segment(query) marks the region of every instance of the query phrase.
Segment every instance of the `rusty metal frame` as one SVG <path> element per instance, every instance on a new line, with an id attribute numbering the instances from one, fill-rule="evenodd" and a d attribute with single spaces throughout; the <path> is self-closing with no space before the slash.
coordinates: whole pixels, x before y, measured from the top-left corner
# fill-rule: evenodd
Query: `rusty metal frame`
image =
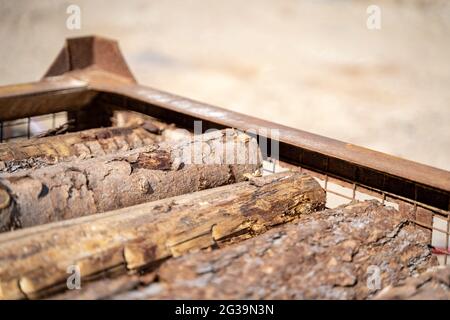
<path id="1" fill-rule="evenodd" d="M 34 83 L 0 87 L 0 122 L 10 120 L 63 111 L 75 111 L 97 106 L 111 106 L 137 111 L 192 130 L 194 120 L 202 120 L 203 129 L 233 127 L 241 130 L 278 129 L 279 155 L 281 161 L 309 170 L 314 173 L 340 182 L 354 188 L 354 192 L 358 188 L 381 195 L 383 200 L 388 196 L 429 209 L 448 218 L 450 209 L 450 172 L 361 147 L 217 107 L 137 84 L 124 59 L 121 54 L 116 41 L 98 37 L 85 37 L 81 38 L 68 39 L 66 44 L 42 80 Z"/>

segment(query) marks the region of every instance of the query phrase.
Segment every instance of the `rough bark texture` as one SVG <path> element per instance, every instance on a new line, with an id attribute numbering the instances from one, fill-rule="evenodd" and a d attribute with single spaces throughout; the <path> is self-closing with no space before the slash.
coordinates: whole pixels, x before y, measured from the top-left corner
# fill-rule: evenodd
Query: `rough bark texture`
<path id="1" fill-rule="evenodd" d="M 395 299 L 422 300 L 426 299 L 439 300 L 450 300 L 450 266 L 440 266 L 431 268 L 424 273 L 417 276 L 408 278 L 395 285 L 388 286 L 375 296 L 375 299 Z"/>
<path id="2" fill-rule="evenodd" d="M 0 175 L 0 231 L 15 229 L 83 216 L 188 193 L 245 180 L 244 175 L 253 173 L 260 167 L 261 155 L 255 139 L 237 131 L 229 129 L 197 136 L 191 140 L 184 140 L 175 144 L 153 145 L 103 157 L 57 164 L 34 170 L 26 170 L 16 173 Z"/>
<path id="3" fill-rule="evenodd" d="M 392 284 L 421 271 L 436 263 L 427 245 L 427 232 L 416 228 L 407 221 L 407 217 L 394 209 L 381 206 L 378 202 L 354 203 L 346 207 L 314 213 L 310 215 L 301 217 L 298 223 L 291 223 L 269 231 L 265 234 L 235 245 L 211 252 L 192 253 L 166 262 L 156 271 L 159 281 L 147 287 L 120 295 L 115 298 L 135 298 L 220 299 L 365 299 L 374 294 L 376 290 L 370 290 L 367 284 L 369 266 L 378 266 L 380 270 L 382 287 Z"/>
<path id="4" fill-rule="evenodd" d="M 249 181 L 141 205 L 93 216 L 41 226 L 0 235 L 0 298 L 21 298 L 46 293 L 60 285 L 64 286 L 67 278 L 66 268 L 71 265 L 77 265 L 80 269 L 83 280 L 95 274 L 115 269 L 141 270 L 150 268 L 166 259 L 202 249 L 220 247 L 258 235 L 275 226 L 292 220 L 298 217 L 323 208 L 325 201 L 325 192 L 315 180 L 309 176 L 295 172 L 287 172 L 264 177 L 254 177 Z"/>
<path id="5" fill-rule="evenodd" d="M 122 128 L 104 128 L 94 129 L 78 132 L 46 137 L 36 138 L 18 142 L 12 142 L 0 144 L 0 171 L 5 172 L 14 172 L 23 169 L 36 168 L 45 166 L 63 161 L 70 161 L 79 158 L 87 158 L 95 156 L 102 156 L 120 151 L 125 151 L 141 147 L 161 141 L 161 137 L 148 131 L 141 127 L 124 127 Z"/>

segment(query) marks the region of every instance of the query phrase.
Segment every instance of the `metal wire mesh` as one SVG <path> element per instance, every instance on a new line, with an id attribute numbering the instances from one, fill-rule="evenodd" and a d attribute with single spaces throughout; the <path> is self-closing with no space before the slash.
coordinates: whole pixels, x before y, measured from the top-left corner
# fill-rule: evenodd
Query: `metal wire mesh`
<path id="1" fill-rule="evenodd" d="M 42 134 L 50 130 L 53 130 L 66 123 L 68 119 L 67 112 L 60 112 L 39 116 L 25 118 L 9 121 L 0 122 L 0 142 L 9 142 L 14 140 L 23 139 L 28 139 L 32 137 L 37 135 Z"/>

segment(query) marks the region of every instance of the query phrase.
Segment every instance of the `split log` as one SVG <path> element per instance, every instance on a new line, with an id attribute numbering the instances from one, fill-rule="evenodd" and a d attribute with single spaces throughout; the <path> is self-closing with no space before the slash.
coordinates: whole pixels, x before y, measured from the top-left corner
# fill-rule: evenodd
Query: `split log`
<path id="1" fill-rule="evenodd" d="M 450 300 L 450 266 L 440 266 L 431 268 L 425 272 L 417 276 L 408 278 L 395 285 L 390 285 L 384 289 L 375 296 L 375 299 L 382 300 L 426 300 Z"/>
<path id="2" fill-rule="evenodd" d="M 253 173 L 260 168 L 261 156 L 256 140 L 243 133 L 229 129 L 196 136 L 191 140 L 184 140 L 175 144 L 164 143 L 136 149 L 102 157 L 70 162 L 63 162 L 47 167 L 0 175 L 0 230 L 8 230 L 28 227 L 97 213 L 219 186 L 245 180 L 244 175 Z"/>
<path id="3" fill-rule="evenodd" d="M 377 292 L 376 274 L 379 270 L 381 288 L 424 270 L 436 262 L 428 246 L 428 232 L 421 230 L 407 220 L 407 216 L 391 208 L 387 208 L 375 201 L 373 202 L 357 203 L 341 208 L 317 212 L 300 218 L 298 223 L 291 223 L 269 231 L 265 234 L 235 245 L 209 252 L 193 253 L 165 262 L 157 271 L 158 282 L 146 287 L 117 296 L 118 299 L 144 299 L 148 298 L 161 299 L 365 299 Z"/>
<path id="4" fill-rule="evenodd" d="M 101 214 L 26 229 L 0 235 L 0 298 L 19 298 L 39 296 L 56 289 L 64 289 L 68 275 L 65 270 L 73 264 L 79 268 L 83 280 L 111 269 L 146 270 L 169 258 L 205 248 L 214 248 L 237 242 L 260 234 L 271 228 L 317 210 L 323 209 L 325 201 L 325 192 L 312 177 L 296 172 L 286 172 L 263 177 L 254 177 L 249 181 L 197 192 L 191 194 L 139 205 Z"/>
<path id="5" fill-rule="evenodd" d="M 46 137 L 32 138 L 28 140 L 17 142 L 11 142 L 0 144 L 0 171 L 7 172 L 14 172 L 18 170 L 41 167 L 54 164 L 63 161 L 69 161 L 79 158 L 87 158 L 95 156 L 101 156 L 121 151 L 129 150 L 160 142 L 160 137 L 140 127 L 129 127 L 113 128 L 102 128 Z"/>

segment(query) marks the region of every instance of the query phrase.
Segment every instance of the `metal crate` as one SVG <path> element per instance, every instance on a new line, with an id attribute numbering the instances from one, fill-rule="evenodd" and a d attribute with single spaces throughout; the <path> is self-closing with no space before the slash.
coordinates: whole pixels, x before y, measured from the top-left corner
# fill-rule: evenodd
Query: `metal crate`
<path id="1" fill-rule="evenodd" d="M 202 121 L 202 130 L 231 127 L 248 132 L 253 132 L 260 142 L 265 141 L 269 147 L 266 151 L 265 172 L 271 172 L 293 166 L 314 176 L 327 192 L 327 206 L 331 207 L 351 201 L 375 198 L 408 214 L 411 220 L 419 226 L 430 230 L 430 244 L 446 248 L 450 247 L 450 172 L 353 145 L 195 101 L 138 84 L 134 78 L 120 52 L 117 42 L 99 37 L 70 38 L 40 82 L 0 87 L 0 142 L 29 138 L 49 129 L 65 125 L 68 132 L 110 125 L 110 117 L 114 110 L 123 109 L 142 113 L 190 130 L 194 129 L 194 121 Z M 439 257 L 441 264 L 450 264 L 447 254 Z M 276 130 L 276 137 L 267 133 Z"/>

